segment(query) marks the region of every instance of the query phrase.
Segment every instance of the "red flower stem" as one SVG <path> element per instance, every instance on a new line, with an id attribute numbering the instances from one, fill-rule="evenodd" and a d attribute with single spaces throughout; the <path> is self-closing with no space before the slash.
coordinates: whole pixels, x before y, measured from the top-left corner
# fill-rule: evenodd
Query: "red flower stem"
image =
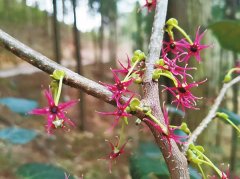
<path id="1" fill-rule="evenodd" d="M 132 72 L 137 64 L 138 64 L 139 60 L 136 60 L 132 67 L 130 69 L 128 73 L 122 82 L 124 82 L 128 80 Z"/>
<path id="2" fill-rule="evenodd" d="M 167 128 L 168 127 L 166 127 L 154 116 L 150 113 L 146 113 L 146 116 L 153 120 L 154 122 L 160 126 L 164 134 L 167 135 L 169 134 L 169 132 Z M 143 109 L 137 106 L 135 106 L 139 111 L 143 111 Z"/>
<path id="3" fill-rule="evenodd" d="M 190 38 L 182 28 L 177 25 L 173 25 L 186 39 L 191 45 L 193 44 L 192 40 Z"/>

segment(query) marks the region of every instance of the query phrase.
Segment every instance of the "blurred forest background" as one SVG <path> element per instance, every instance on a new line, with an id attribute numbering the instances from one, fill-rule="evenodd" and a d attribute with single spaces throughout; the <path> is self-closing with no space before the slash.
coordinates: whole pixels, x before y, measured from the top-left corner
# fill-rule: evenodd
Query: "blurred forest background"
<path id="1" fill-rule="evenodd" d="M 111 125 L 112 119 L 98 115 L 95 111 L 109 111 L 115 109 L 101 101 L 72 88 L 64 86 L 63 100 L 81 98 L 80 104 L 69 110 L 68 115 L 78 124 L 78 128 L 73 129 L 68 133 L 57 132 L 52 136 L 45 135 L 43 118 L 25 115 L 26 112 L 37 106 L 42 106 L 46 104 L 42 91 L 47 88 L 50 81 L 49 76 L 16 57 L 1 47 L 0 53 L 0 179 L 24 178 L 27 164 L 34 164 L 44 169 L 44 164 L 51 164 L 54 170 L 63 169 L 72 175 L 79 176 L 83 174 L 85 179 L 100 178 L 138 178 L 142 175 L 150 178 L 167 175 L 166 167 L 158 168 L 160 155 L 151 141 L 153 140 L 151 133 L 135 125 L 135 119 L 130 120 L 128 134 L 132 139 L 127 146 L 128 153 L 113 165 L 113 173 L 109 175 L 107 162 L 98 159 L 104 157 L 109 151 L 108 145 L 103 139 L 114 139 L 118 129 L 112 134 L 104 133 Z M 130 58 L 134 50 L 140 49 L 147 53 L 154 12 L 147 13 L 147 9 L 138 10 L 144 5 L 145 1 L 131 0 L 0 0 L 0 28 L 22 42 L 53 60 L 95 81 L 113 82 L 109 68 L 119 67 L 118 60 L 124 63 L 127 61 L 127 54 Z M 171 117 L 173 124 L 180 124 L 184 119 L 189 125 L 192 131 L 206 115 L 222 85 L 222 81 L 227 70 L 239 64 L 240 34 L 240 0 L 169 0 L 168 18 L 173 17 L 177 18 L 181 26 L 194 38 L 196 30 L 200 25 L 202 29 L 208 29 L 203 42 L 207 44 L 214 44 L 214 47 L 202 53 L 203 62 L 199 64 L 192 60 L 190 65 L 198 66 L 198 70 L 194 71 L 193 75 L 197 81 L 208 78 L 207 82 L 193 92 L 198 96 L 202 96 L 203 100 L 199 103 L 200 111 L 187 110 L 183 120 L 181 110 L 172 110 Z M 215 119 L 199 138 L 198 143 L 205 147 L 207 155 L 221 168 L 226 169 L 229 163 L 231 171 L 240 177 L 240 144 L 238 136 L 231 127 L 223 122 Z M 233 89 L 229 90 L 220 110 L 227 112 L 236 124 L 240 125 L 239 102 L 239 85 L 235 85 Z M 139 158 L 137 153 L 146 154 L 150 162 L 148 167 L 143 165 L 148 161 L 144 158 Z M 161 79 L 159 84 L 169 84 L 169 80 Z M 163 98 L 170 103 L 171 97 L 163 94 Z M 26 131 L 15 131 L 18 129 L 25 129 Z M 142 174 L 139 170 L 146 170 Z M 135 90 L 140 90 L 136 85 Z M 195 178 L 200 178 L 196 174 Z M 224 36 L 219 35 L 223 32 Z"/>

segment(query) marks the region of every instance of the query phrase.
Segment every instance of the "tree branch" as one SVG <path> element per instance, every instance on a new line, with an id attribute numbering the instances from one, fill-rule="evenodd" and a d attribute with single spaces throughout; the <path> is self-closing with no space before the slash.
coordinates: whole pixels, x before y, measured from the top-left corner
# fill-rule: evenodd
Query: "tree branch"
<path id="1" fill-rule="evenodd" d="M 45 56 L 39 53 L 27 46 L 20 42 L 1 30 L 0 31 L 0 45 L 2 46 L 20 58 L 31 64 L 36 67 L 49 74 L 52 74 L 55 69 L 56 71 L 56 69 L 65 71 L 66 75 L 64 79 L 64 83 L 72 87 L 78 88 L 89 94 L 93 96 L 101 99 L 108 103 L 114 104 L 112 103 L 114 103 L 111 97 L 112 93 L 103 86 L 76 73 L 56 63 Z"/>
<path id="2" fill-rule="evenodd" d="M 203 131 L 211 121 L 214 117 L 221 103 L 224 98 L 226 91 L 235 84 L 240 81 L 240 76 L 239 76 L 235 78 L 228 83 L 225 83 L 220 91 L 220 92 L 215 101 L 208 114 L 202 121 L 196 129 L 195 129 L 185 145 L 184 144 L 183 151 L 186 152 L 188 148 L 188 147 L 190 144 L 195 142 L 197 138 Z"/>
<path id="3" fill-rule="evenodd" d="M 156 60 L 160 58 L 160 51 L 162 47 L 162 42 L 164 33 L 164 29 L 168 4 L 168 0 L 158 0 L 155 14 L 154 19 L 151 37 L 149 47 L 149 54 L 146 60 L 146 68 L 145 75 L 143 81 L 143 85 L 144 97 L 142 103 L 151 107 L 153 115 L 159 119 L 163 125 L 164 123 L 164 119 L 161 108 L 160 104 L 159 95 L 158 83 L 152 80 L 152 75 L 154 68 L 154 64 Z M 156 142 L 161 150 L 169 170 L 172 179 L 178 179 L 182 178 L 187 179 L 189 178 L 188 166 L 187 161 L 185 157 L 181 152 L 175 142 L 175 141 L 171 140 L 171 146 L 169 146 L 168 141 L 157 131 L 156 131 L 154 127 L 149 125 L 149 129 L 150 128 L 155 138 Z"/>

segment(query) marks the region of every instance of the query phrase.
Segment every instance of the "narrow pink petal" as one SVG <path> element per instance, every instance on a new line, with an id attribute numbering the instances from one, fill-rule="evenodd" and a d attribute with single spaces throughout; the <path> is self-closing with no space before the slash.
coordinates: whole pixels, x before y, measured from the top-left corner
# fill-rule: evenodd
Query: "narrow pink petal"
<path id="1" fill-rule="evenodd" d="M 120 79 L 119 78 L 116 74 L 116 73 L 112 71 L 112 72 L 114 76 L 115 83 L 121 83 Z"/>
<path id="2" fill-rule="evenodd" d="M 102 115 L 116 115 L 116 112 L 101 112 L 95 111 L 98 113 Z"/>
<path id="3" fill-rule="evenodd" d="M 57 115 L 59 119 L 63 119 L 64 121 L 65 122 L 70 125 L 74 127 L 76 126 L 74 122 L 68 118 L 67 118 L 63 112 L 58 112 L 58 114 Z"/>
<path id="4" fill-rule="evenodd" d="M 52 95 L 50 91 L 50 89 L 48 90 L 43 91 L 45 92 L 45 95 L 47 99 L 49 107 L 50 106 L 55 106 L 55 105 Z"/>
<path id="5" fill-rule="evenodd" d="M 78 100 L 72 100 L 67 102 L 61 103 L 59 104 L 58 107 L 60 110 L 63 110 L 71 107 L 80 101 Z"/>
<path id="6" fill-rule="evenodd" d="M 44 115 L 49 114 L 49 107 L 45 107 L 47 108 L 35 109 L 34 109 L 27 114 L 41 115 Z"/>

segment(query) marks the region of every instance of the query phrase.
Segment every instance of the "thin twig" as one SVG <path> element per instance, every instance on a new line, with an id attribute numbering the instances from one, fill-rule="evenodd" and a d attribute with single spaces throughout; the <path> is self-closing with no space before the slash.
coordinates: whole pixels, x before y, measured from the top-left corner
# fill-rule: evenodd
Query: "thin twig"
<path id="1" fill-rule="evenodd" d="M 183 150 L 185 153 L 190 144 L 195 142 L 197 138 L 203 131 L 212 120 L 214 117 L 220 105 L 224 98 L 226 91 L 231 87 L 238 82 L 240 82 L 240 76 L 239 76 L 235 78 L 228 83 L 224 84 L 219 94 L 215 100 L 214 104 L 212 105 L 211 109 L 208 114 L 202 121 L 198 126 L 193 132 L 192 134 L 185 145 L 184 144 Z"/>

